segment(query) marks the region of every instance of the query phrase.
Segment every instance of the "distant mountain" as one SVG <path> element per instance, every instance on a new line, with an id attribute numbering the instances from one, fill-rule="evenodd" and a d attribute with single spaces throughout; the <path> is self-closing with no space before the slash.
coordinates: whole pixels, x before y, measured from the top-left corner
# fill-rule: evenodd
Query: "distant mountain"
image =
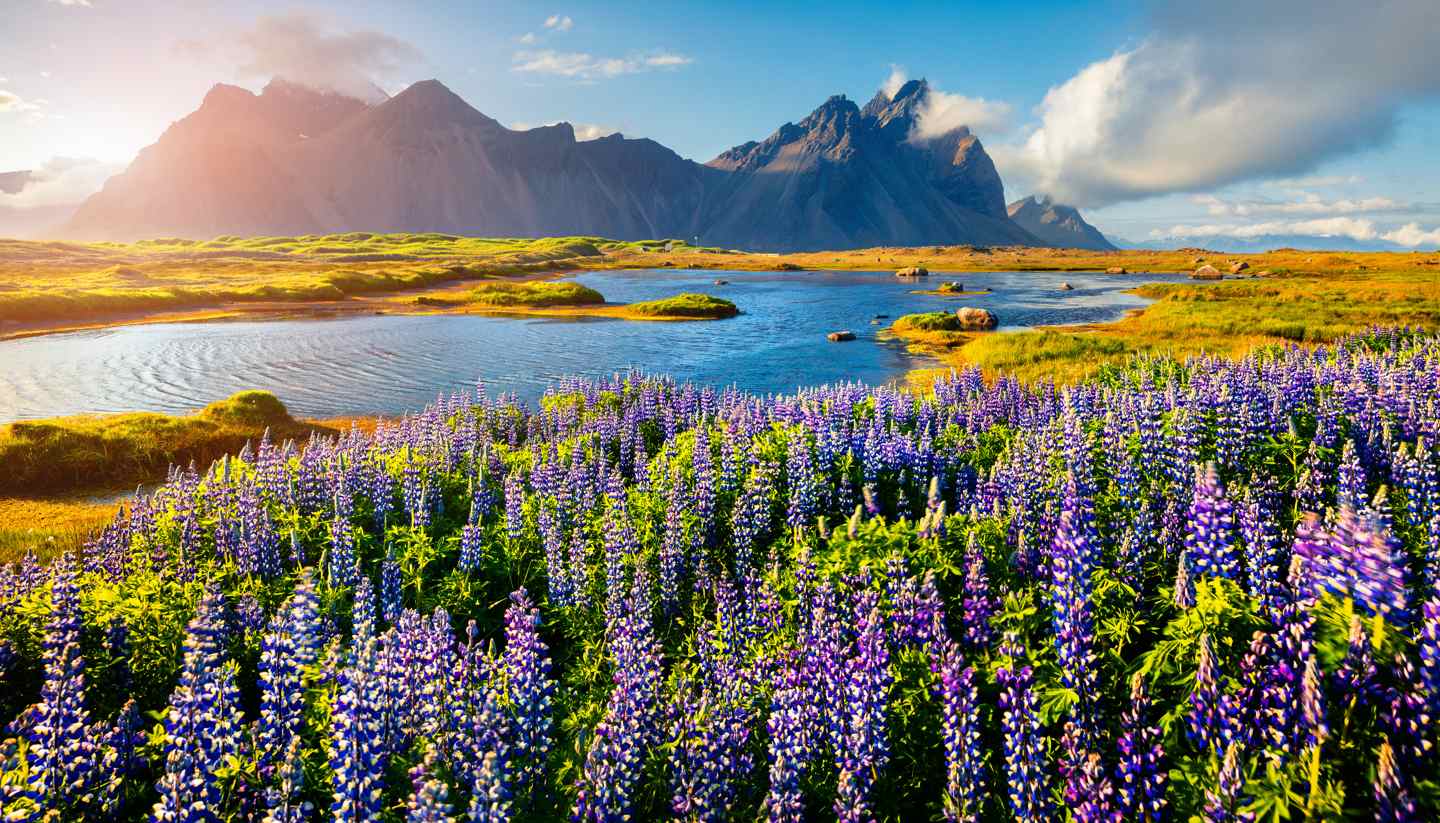
<path id="1" fill-rule="evenodd" d="M 1040 241 L 1006 217 L 1002 182 L 979 140 L 964 127 L 932 140 L 914 140 L 916 113 L 929 90 L 922 80 L 908 83 L 891 98 L 881 93 L 862 110 L 843 97 L 832 98 L 798 124 L 787 124 L 764 141 L 739 145 L 702 166 L 653 141 L 615 136 L 579 142 L 569 123 L 515 132 L 476 110 L 436 80 L 419 82 L 392 98 L 364 101 L 276 80 L 259 94 L 220 84 L 209 92 L 198 110 L 176 123 L 78 210 L 64 233 L 88 239 L 374 231 L 427 231 L 520 236 L 587 234 L 619 238 L 684 237 L 715 245 L 783 251 L 885 245 L 958 244 L 1035 244 Z"/>
<path id="2" fill-rule="evenodd" d="M 1060 248 L 1071 248 L 1110 251 L 1117 248 L 1098 230 L 1083 219 L 1076 208 L 1052 202 L 1048 197 L 1031 195 L 1008 205 L 1007 212 L 1010 219 L 1040 240 L 1043 245 Z"/>
<path id="3" fill-rule="evenodd" d="M 1309 251 L 1371 251 L 1414 252 L 1418 249 L 1380 239 L 1360 240 L 1338 235 L 1324 236 L 1298 235 L 1262 235 L 1254 237 L 1239 238 L 1224 236 L 1191 237 L 1187 236 L 1167 236 L 1139 242 L 1121 244 L 1128 248 L 1155 249 L 1160 250 L 1194 246 L 1199 246 L 1219 252 L 1240 253 L 1258 253 L 1278 249 L 1293 249 Z"/>
<path id="4" fill-rule="evenodd" d="M 9 194 L 18 194 L 30 181 L 32 172 L 28 170 L 20 170 L 0 173 L 0 193 Z"/>
<path id="5" fill-rule="evenodd" d="M 1035 239 L 1006 219 L 1002 181 L 979 141 L 964 127 L 929 142 L 911 140 L 916 112 L 929 90 L 924 81 L 910 81 L 891 98 L 880 93 L 862 110 L 843 96 L 832 97 L 799 123 L 785 125 L 763 141 L 741 144 L 717 156 L 707 166 L 729 173 L 721 182 L 704 224 L 703 241 L 784 251 L 886 245 L 959 244 L 1036 244 Z"/>

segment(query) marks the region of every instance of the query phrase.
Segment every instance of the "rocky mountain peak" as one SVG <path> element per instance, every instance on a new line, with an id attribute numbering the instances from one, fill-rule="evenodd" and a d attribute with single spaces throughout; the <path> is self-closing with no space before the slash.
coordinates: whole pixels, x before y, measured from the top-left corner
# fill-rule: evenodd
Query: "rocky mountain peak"
<path id="1" fill-rule="evenodd" d="M 1026 196 L 1009 204 L 1007 211 L 1010 219 L 1049 245 L 1057 247 L 1099 250 L 1112 250 L 1116 247 L 1097 229 L 1086 221 L 1075 207 L 1054 202 L 1048 194 Z"/>

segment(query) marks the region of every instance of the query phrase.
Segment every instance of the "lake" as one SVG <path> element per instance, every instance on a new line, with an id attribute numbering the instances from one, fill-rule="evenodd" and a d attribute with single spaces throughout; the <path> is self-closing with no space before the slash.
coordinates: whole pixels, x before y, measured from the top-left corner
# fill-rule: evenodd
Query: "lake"
<path id="1" fill-rule="evenodd" d="M 733 319 L 702 322 L 639 322 L 608 319 L 503 318 L 468 315 L 367 315 L 331 319 L 257 320 L 137 325 L 0 342 L 0 422 L 79 413 L 134 411 L 185 412 L 247 388 L 273 390 L 296 415 L 314 417 L 403 413 L 421 408 L 438 395 L 484 382 L 490 395 L 511 391 L 533 401 L 561 375 L 599 376 L 636 369 L 722 387 L 732 385 L 755 393 L 790 392 L 798 387 L 850 380 L 881 384 L 932 362 L 908 353 L 900 343 L 878 341 L 871 318 L 972 305 L 995 311 L 1004 329 L 1113 320 L 1149 301 L 1123 291 L 1144 282 L 1181 280 L 1183 275 L 1113 275 L 1067 272 L 932 273 L 929 278 L 903 281 L 886 272 L 744 272 L 659 269 L 584 273 L 573 278 L 615 302 L 631 302 L 698 290 L 733 300 L 744 313 Z M 951 299 L 910 293 L 953 278 L 969 289 L 992 289 L 991 295 Z M 857 333 L 855 342 L 829 343 L 824 334 L 845 328 Z M 1072 283 L 1074 291 L 1059 291 L 1060 282 Z"/>

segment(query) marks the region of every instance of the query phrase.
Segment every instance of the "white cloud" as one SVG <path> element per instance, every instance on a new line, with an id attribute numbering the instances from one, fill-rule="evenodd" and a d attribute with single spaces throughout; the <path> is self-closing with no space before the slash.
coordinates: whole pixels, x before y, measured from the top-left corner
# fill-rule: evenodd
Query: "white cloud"
<path id="1" fill-rule="evenodd" d="M 537 40 L 537 36 L 532 32 L 528 32 L 517 38 L 517 42 L 526 45 L 534 44 Z"/>
<path id="2" fill-rule="evenodd" d="M 918 141 L 933 139 L 963 127 L 969 127 L 972 131 L 996 133 L 1009 130 L 1012 107 L 1007 103 L 946 92 L 926 83 L 925 96 L 916 109 L 910 139 Z M 909 79 L 904 67 L 892 63 L 890 72 L 880 89 L 892 101 Z"/>
<path id="3" fill-rule="evenodd" d="M 625 57 L 601 57 L 581 52 L 560 52 L 546 49 L 533 51 L 519 51 L 514 54 L 512 71 L 528 73 L 545 74 L 588 81 L 638 73 L 655 69 L 673 69 L 693 62 L 692 58 L 669 52 Z"/>
<path id="4" fill-rule="evenodd" d="M 0 89 L 0 113 L 20 113 L 35 112 L 39 110 L 43 101 L 28 101 L 13 93 L 6 90 Z"/>
<path id="5" fill-rule="evenodd" d="M 29 178 L 20 190 L 9 194 L 0 192 L 0 206 L 20 209 L 75 204 L 99 190 L 105 181 L 123 168 L 122 164 L 105 162 L 88 158 L 75 158 L 55 157 L 30 172 Z"/>
<path id="6" fill-rule="evenodd" d="M 1382 239 L 1401 245 L 1413 248 L 1422 245 L 1440 248 L 1440 227 L 1430 231 L 1425 231 L 1416 223 L 1412 222 L 1382 235 Z"/>
<path id="7" fill-rule="evenodd" d="M 1023 178 L 1064 202 L 1091 207 L 1167 193 L 1203 191 L 1237 181 L 1303 174 L 1325 160 L 1388 141 L 1402 106 L 1440 95 L 1440 50 L 1434 49 L 1434 34 L 1440 30 L 1440 4 L 1432 0 L 1396 0 L 1371 6 L 1340 0 L 1220 0 L 1199 5 L 1189 0 L 1159 0 L 1151 6 L 1152 34 L 1138 46 L 1092 64 L 1048 92 L 1037 111 L 1040 123 L 1023 143 L 995 154 L 1006 178 Z"/>
<path id="8" fill-rule="evenodd" d="M 902 66 L 892 63 L 890 67 L 890 73 L 880 88 L 887 98 L 893 99 L 908 78 L 907 70 Z"/>
<path id="9" fill-rule="evenodd" d="M 239 65 L 239 76 L 266 79 L 280 77 L 316 89 L 332 91 L 369 100 L 377 98 L 375 93 L 400 67 L 422 60 L 423 56 L 413 45 L 388 33 L 371 30 L 340 30 L 318 17 L 299 12 L 261 17 L 253 27 L 212 42 L 187 41 L 178 45 L 179 50 L 207 60 L 212 59 L 217 52 L 233 57 Z"/>
<path id="10" fill-rule="evenodd" d="M 918 112 L 912 138 L 927 139 L 940 136 L 963 126 L 968 127 L 975 132 L 1001 133 L 1009 129 L 1012 107 L 1007 103 L 945 92 L 931 88 Z"/>
<path id="11" fill-rule="evenodd" d="M 92 2 L 89 0 L 48 0 L 48 2 L 58 5 L 70 7 L 92 7 Z"/>
<path id="12" fill-rule="evenodd" d="M 563 32 L 568 31 L 573 27 L 573 19 L 567 15 L 550 15 L 544 22 L 545 28 Z"/>
<path id="13" fill-rule="evenodd" d="M 1275 221 L 1233 225 L 1176 225 L 1166 230 L 1158 229 L 1151 232 L 1153 238 L 1195 238 L 1226 237 L 1241 239 L 1248 239 L 1277 235 L 1295 235 L 1315 237 L 1342 237 L 1360 241 L 1373 240 L 1380 236 L 1372 220 L 1347 217 L 1337 217 L 1300 221 Z"/>
<path id="14" fill-rule="evenodd" d="M 1319 175 L 1305 177 L 1283 178 L 1264 181 L 1265 186 L 1293 190 L 1298 190 L 1359 184 L 1364 182 L 1364 178 L 1357 175 Z"/>
<path id="15" fill-rule="evenodd" d="M 1215 216 L 1236 216 L 1243 217 L 1274 214 L 1309 215 L 1336 215 L 1404 212 L 1413 209 L 1412 205 L 1384 197 L 1373 197 L 1353 199 L 1324 200 L 1317 195 L 1302 192 L 1300 199 L 1289 201 L 1269 201 L 1263 200 L 1235 201 L 1223 199 L 1214 195 L 1197 195 L 1191 198 L 1196 204 L 1205 206 L 1208 213 Z"/>

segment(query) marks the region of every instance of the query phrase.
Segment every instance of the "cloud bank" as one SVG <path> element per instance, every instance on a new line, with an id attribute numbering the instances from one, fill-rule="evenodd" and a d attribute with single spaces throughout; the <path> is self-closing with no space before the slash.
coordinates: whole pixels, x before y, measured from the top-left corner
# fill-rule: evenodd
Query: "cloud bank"
<path id="1" fill-rule="evenodd" d="M 423 59 L 421 52 L 409 43 L 387 33 L 370 30 L 337 30 L 319 18 L 304 12 L 261 17 L 251 29 L 239 32 L 215 43 L 182 43 L 179 49 L 200 57 L 209 57 L 216 51 L 232 57 L 239 65 L 238 74 L 242 77 L 266 80 L 278 76 L 309 87 L 371 100 L 386 78 L 400 68 Z"/>
<path id="2" fill-rule="evenodd" d="M 26 209 L 75 204 L 99 190 L 108 178 L 122 169 L 124 164 L 110 163 L 88 158 L 55 157 L 30 172 L 24 183 L 16 192 L 0 192 L 0 207 Z"/>
<path id="3" fill-rule="evenodd" d="M 517 51 L 513 56 L 512 71 L 524 73 L 541 74 L 590 81 L 605 79 L 659 69 L 673 69 L 692 63 L 692 58 L 672 52 L 660 52 L 647 55 L 634 55 L 626 57 L 602 57 L 583 52 L 563 52 L 545 49 Z"/>
<path id="4" fill-rule="evenodd" d="M 1427 232 L 1416 222 L 1386 231 L 1367 218 L 1335 217 L 1298 221 L 1270 221 L 1236 225 L 1178 225 L 1150 232 L 1154 239 L 1178 239 L 1201 240 L 1209 238 L 1230 238 L 1248 240 L 1278 236 L 1296 236 L 1326 238 L 1343 238 L 1360 242 L 1383 241 L 1411 248 L 1422 246 L 1440 246 L 1440 227 Z"/>
<path id="5" fill-rule="evenodd" d="M 1041 122 L 1022 144 L 996 152 L 1003 173 L 1023 178 L 1062 201 L 1088 208 L 1173 192 L 1202 191 L 1242 180 L 1304 174 L 1323 161 L 1389 140 L 1401 106 L 1440 94 L 1440 50 L 1433 46 L 1440 27 L 1440 4 L 1432 0 L 1389 0 L 1371 5 L 1342 0 L 1219 0 L 1201 5 L 1185 0 L 1160 0 L 1152 10 L 1153 34 L 1137 47 L 1092 64 L 1047 93 L 1037 112 Z"/>
<path id="6" fill-rule="evenodd" d="M 914 126 L 910 135 L 911 140 L 923 141 L 941 136 L 962 127 L 967 127 L 978 133 L 1001 134 L 1011 127 L 1012 108 L 1008 103 L 977 98 L 944 91 L 928 83 L 928 89 L 916 112 Z M 892 100 L 909 78 L 904 67 L 892 63 L 890 73 L 881 86 L 881 91 Z"/>

